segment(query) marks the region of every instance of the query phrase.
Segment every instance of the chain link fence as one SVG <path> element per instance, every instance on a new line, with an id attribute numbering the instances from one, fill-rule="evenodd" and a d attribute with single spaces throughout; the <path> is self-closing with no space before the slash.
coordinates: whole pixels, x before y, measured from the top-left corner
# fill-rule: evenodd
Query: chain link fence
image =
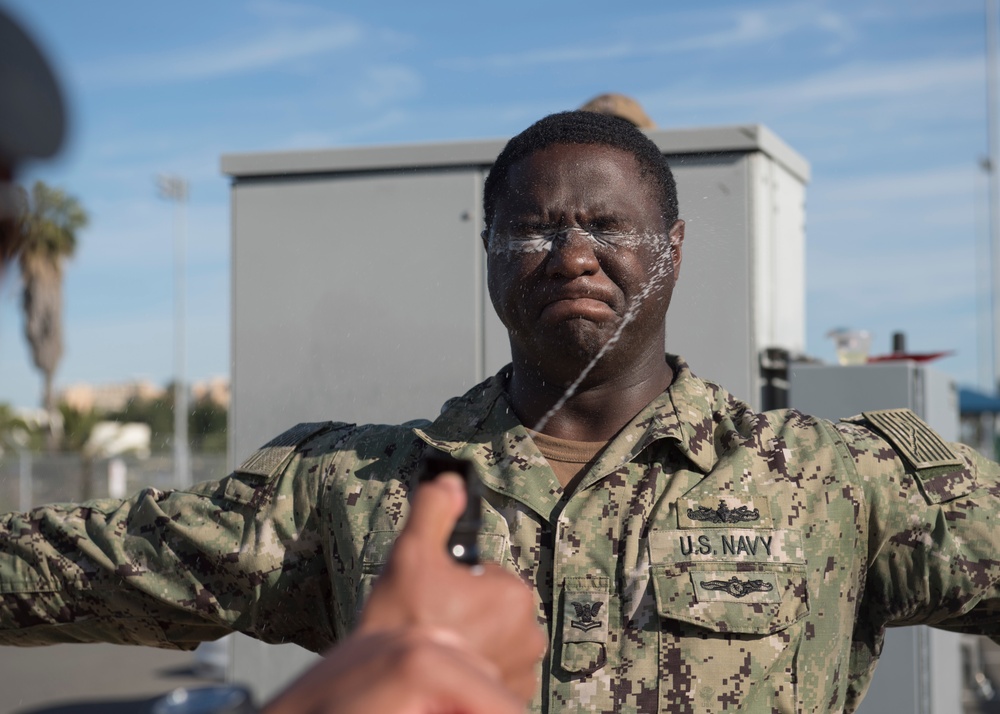
<path id="1" fill-rule="evenodd" d="M 91 460 L 76 454 L 44 454 L 25 452 L 18 453 L 7 451 L 0 459 L 0 513 L 21 510 L 43 504 L 59 502 L 75 502 L 121 494 L 130 495 L 146 487 L 153 487 L 165 490 L 174 487 L 173 455 L 154 455 L 144 459 L 131 456 Z M 226 454 L 191 454 L 190 461 L 193 483 L 219 479 L 227 474 Z"/>

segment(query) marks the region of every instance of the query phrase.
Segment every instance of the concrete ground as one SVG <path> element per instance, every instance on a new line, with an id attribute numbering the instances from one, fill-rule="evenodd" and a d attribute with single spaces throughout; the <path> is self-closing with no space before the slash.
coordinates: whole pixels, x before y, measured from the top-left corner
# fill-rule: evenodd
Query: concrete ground
<path id="1" fill-rule="evenodd" d="M 179 686 L 206 686 L 214 683 L 198 677 L 193 673 L 194 653 L 149 648 L 97 644 L 73 645 L 31 648 L 0 647 L 0 714 L 147 714 L 150 700 Z"/>

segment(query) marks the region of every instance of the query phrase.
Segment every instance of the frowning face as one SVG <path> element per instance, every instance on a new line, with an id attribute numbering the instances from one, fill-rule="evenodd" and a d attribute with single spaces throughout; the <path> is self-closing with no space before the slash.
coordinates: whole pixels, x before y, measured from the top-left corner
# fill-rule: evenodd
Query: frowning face
<path id="1" fill-rule="evenodd" d="M 495 309 L 508 330 L 516 363 L 521 358 L 538 365 L 557 360 L 574 369 L 581 360 L 589 360 L 610 340 L 615 354 L 626 358 L 636 350 L 664 351 L 664 319 L 680 264 L 684 226 L 681 220 L 667 227 L 656 193 L 632 153 L 603 145 L 557 144 L 535 152 L 509 167 L 506 187 L 498 198 L 493 223 L 482 236 L 488 253 L 488 285 Z"/>

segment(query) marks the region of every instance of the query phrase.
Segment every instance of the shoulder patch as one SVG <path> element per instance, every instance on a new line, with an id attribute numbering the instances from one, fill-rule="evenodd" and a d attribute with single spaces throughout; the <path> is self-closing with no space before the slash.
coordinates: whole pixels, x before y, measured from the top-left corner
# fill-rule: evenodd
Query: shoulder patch
<path id="1" fill-rule="evenodd" d="M 936 469 L 950 470 L 964 468 L 965 463 L 945 441 L 910 409 L 893 409 L 865 412 L 860 416 L 882 434 L 911 467 L 917 470 Z M 856 417 L 847 421 L 859 421 Z"/>
<path id="2" fill-rule="evenodd" d="M 315 434 L 333 424 L 329 422 L 321 422 L 301 423 L 284 432 L 262 446 L 236 469 L 236 472 L 267 477 L 272 475 L 299 445 Z"/>

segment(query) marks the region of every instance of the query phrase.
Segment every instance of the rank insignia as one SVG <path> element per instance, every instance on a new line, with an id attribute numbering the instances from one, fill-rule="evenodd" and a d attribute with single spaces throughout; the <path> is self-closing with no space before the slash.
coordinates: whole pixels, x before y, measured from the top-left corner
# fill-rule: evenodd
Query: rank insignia
<path id="1" fill-rule="evenodd" d="M 590 604 L 573 601 L 572 604 L 575 609 L 577 619 L 571 620 L 571 627 L 586 631 L 601 627 L 601 622 L 594 619 L 597 615 L 604 602 L 599 601 Z"/>

